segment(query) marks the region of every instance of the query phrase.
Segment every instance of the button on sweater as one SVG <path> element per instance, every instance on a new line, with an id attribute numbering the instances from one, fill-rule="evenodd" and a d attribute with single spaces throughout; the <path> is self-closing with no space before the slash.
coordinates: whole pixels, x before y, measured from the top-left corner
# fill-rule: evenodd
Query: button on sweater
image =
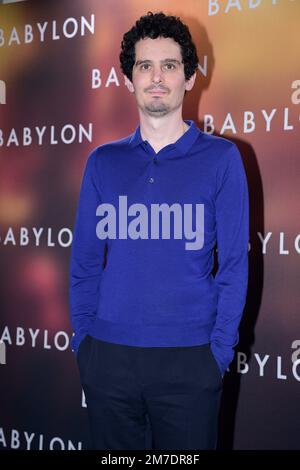
<path id="1" fill-rule="evenodd" d="M 87 334 L 107 342 L 144 347 L 190 346 L 209 343 L 222 375 L 233 360 L 235 347 L 240 339 L 238 330 L 245 303 L 248 279 L 249 206 L 247 182 L 241 156 L 236 145 L 225 138 L 208 134 L 200 130 L 193 120 L 184 120 L 190 127 L 177 141 L 164 147 L 156 153 L 150 143 L 142 139 L 139 124 L 132 135 L 95 147 L 88 157 L 83 175 L 74 226 L 70 265 L 70 303 L 71 321 L 74 333 L 70 344 L 76 354 L 80 343 Z M 216 252 L 217 269 L 213 271 Z"/>

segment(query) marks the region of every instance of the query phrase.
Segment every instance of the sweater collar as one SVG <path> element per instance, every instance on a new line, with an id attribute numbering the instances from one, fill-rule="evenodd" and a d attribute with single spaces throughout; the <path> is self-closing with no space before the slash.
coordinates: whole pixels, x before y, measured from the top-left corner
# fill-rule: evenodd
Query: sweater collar
<path id="1" fill-rule="evenodd" d="M 183 155 L 187 153 L 201 132 L 198 128 L 193 120 L 188 119 L 183 121 L 189 125 L 189 127 L 183 135 L 175 142 L 167 145 L 160 150 L 159 153 L 167 151 L 175 155 Z M 148 143 L 147 140 L 143 140 L 141 135 L 140 128 L 139 124 L 130 138 L 129 143 L 130 147 L 133 148 L 137 147 L 139 144 L 145 148 Z"/>

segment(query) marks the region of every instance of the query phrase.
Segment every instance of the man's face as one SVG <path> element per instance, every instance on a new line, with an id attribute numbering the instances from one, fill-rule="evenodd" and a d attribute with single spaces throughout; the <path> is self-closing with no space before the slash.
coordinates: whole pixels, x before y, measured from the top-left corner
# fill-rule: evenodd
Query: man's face
<path id="1" fill-rule="evenodd" d="M 135 93 L 137 104 L 141 111 L 151 116 L 158 117 L 163 116 L 181 107 L 183 100 L 185 90 L 191 89 L 194 83 L 196 72 L 187 82 L 185 78 L 180 47 L 172 38 L 166 38 L 160 37 L 156 39 L 145 38 L 138 41 L 135 46 L 135 62 L 132 72 L 132 84 L 125 76 L 125 82 L 130 91 Z"/>

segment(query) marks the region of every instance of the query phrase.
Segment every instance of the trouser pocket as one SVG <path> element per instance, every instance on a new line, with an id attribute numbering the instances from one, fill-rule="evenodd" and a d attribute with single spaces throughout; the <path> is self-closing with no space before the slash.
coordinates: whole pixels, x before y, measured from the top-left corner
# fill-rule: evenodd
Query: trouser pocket
<path id="1" fill-rule="evenodd" d="M 213 353 L 211 348 L 210 343 L 208 345 L 211 359 L 212 365 L 213 369 L 214 368 L 216 376 L 223 382 L 223 379 L 221 371 Z"/>
<path id="2" fill-rule="evenodd" d="M 83 383 L 88 371 L 91 355 L 91 351 L 93 338 L 89 335 L 87 334 L 82 340 L 79 345 L 78 350 L 76 357 L 79 370 L 80 374 L 81 380 Z"/>

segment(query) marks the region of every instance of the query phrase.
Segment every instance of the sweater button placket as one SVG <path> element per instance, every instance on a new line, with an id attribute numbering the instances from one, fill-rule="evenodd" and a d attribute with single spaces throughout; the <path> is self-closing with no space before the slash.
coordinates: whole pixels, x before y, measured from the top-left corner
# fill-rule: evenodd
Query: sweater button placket
<path id="1" fill-rule="evenodd" d="M 152 159 L 152 162 L 154 166 L 151 168 L 153 168 L 153 171 L 155 166 L 156 168 L 156 166 L 158 162 L 157 156 L 155 154 Z M 150 184 L 154 183 L 155 180 L 153 176 L 149 177 L 149 183 L 152 183 Z"/>

